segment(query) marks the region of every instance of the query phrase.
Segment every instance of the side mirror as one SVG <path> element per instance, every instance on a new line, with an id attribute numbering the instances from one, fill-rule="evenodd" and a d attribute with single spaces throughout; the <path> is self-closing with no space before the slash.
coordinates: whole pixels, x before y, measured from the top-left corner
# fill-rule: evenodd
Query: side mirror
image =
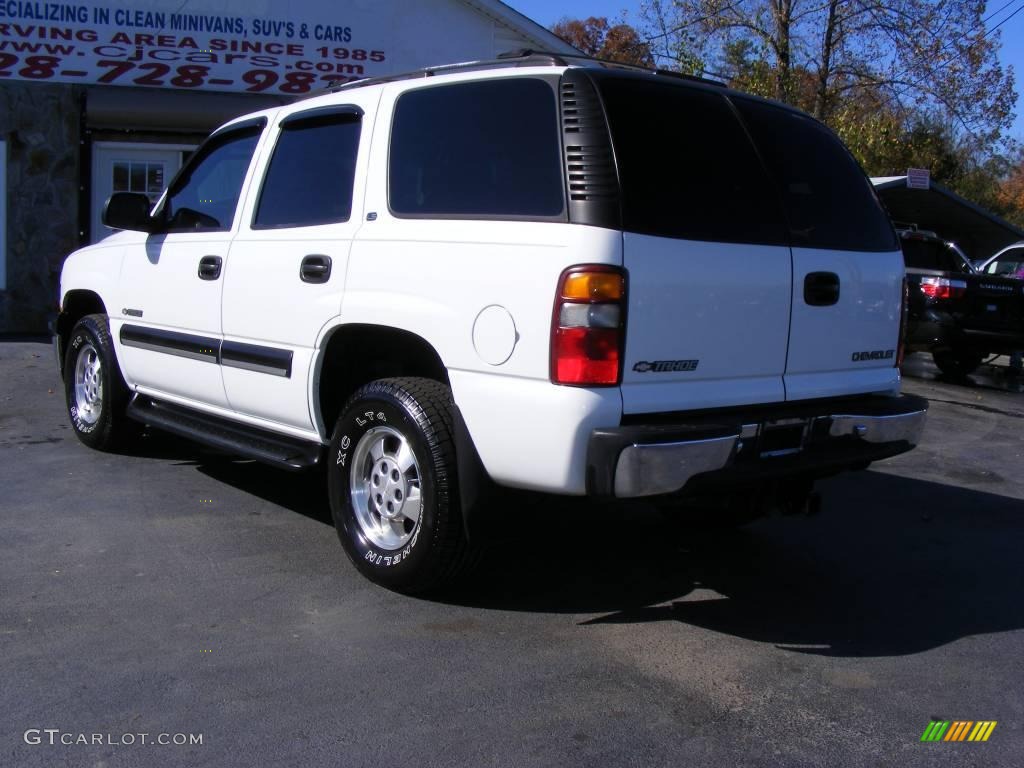
<path id="1" fill-rule="evenodd" d="M 149 215 L 151 204 L 147 196 L 140 193 L 124 192 L 116 192 L 109 197 L 104 206 L 101 219 L 104 225 L 115 229 L 141 231 L 149 233 L 154 231 L 154 221 Z"/>

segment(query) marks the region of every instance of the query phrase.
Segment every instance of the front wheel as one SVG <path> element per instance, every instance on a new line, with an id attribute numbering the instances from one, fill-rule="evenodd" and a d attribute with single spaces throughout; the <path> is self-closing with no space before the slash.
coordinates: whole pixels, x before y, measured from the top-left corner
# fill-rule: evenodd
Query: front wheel
<path id="1" fill-rule="evenodd" d="M 419 378 L 380 379 L 363 386 L 350 398 L 336 424 L 328 452 L 328 488 L 333 519 L 343 547 L 358 570 L 373 582 L 394 590 L 409 593 L 432 591 L 454 580 L 469 562 L 469 546 L 464 530 L 459 497 L 449 389 L 437 381 Z"/>
<path id="2" fill-rule="evenodd" d="M 82 317 L 71 331 L 64 362 L 64 378 L 66 401 L 69 417 L 76 436 L 89 447 L 100 450 L 112 450 L 123 446 L 138 433 L 138 426 L 124 414 L 130 395 L 118 365 L 106 315 L 95 314 Z"/>
<path id="3" fill-rule="evenodd" d="M 936 365 L 942 373 L 954 378 L 963 378 L 978 368 L 984 360 L 983 355 L 961 350 L 945 349 L 933 351 L 933 358 Z"/>

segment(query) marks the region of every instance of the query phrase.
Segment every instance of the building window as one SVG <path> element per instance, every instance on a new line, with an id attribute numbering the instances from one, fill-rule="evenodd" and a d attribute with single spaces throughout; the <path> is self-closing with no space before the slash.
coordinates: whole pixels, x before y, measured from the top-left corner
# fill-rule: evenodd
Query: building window
<path id="1" fill-rule="evenodd" d="M 165 185 L 166 171 L 164 162 L 141 162 L 129 160 L 115 160 L 113 166 L 113 192 L 135 192 L 145 194 L 155 204 Z"/>

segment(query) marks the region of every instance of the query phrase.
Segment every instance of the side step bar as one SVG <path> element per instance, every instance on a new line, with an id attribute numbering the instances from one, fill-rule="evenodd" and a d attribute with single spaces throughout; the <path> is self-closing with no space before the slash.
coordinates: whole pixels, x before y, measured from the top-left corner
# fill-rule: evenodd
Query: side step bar
<path id="1" fill-rule="evenodd" d="M 226 452 L 236 454 L 289 470 L 298 471 L 313 468 L 319 463 L 323 448 L 321 444 L 294 438 L 207 414 L 188 408 L 136 394 L 127 408 L 127 416 L 149 426 L 188 438 Z"/>

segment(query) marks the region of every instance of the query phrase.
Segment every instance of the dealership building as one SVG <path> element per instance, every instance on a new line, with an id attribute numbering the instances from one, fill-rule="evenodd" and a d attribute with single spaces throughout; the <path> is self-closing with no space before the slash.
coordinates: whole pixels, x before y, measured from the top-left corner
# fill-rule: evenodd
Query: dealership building
<path id="1" fill-rule="evenodd" d="M 526 48 L 570 53 L 575 51 L 548 31 L 497 0 L 173 0 L 82 0 L 78 1 L 0 0 L 0 333 L 42 333 L 54 308 L 61 262 L 70 251 L 110 234 L 99 220 L 104 201 L 114 191 L 144 192 L 154 200 L 206 134 L 229 117 L 313 94 L 335 82 L 390 74 L 438 64 L 492 58 L 505 51 Z"/>

